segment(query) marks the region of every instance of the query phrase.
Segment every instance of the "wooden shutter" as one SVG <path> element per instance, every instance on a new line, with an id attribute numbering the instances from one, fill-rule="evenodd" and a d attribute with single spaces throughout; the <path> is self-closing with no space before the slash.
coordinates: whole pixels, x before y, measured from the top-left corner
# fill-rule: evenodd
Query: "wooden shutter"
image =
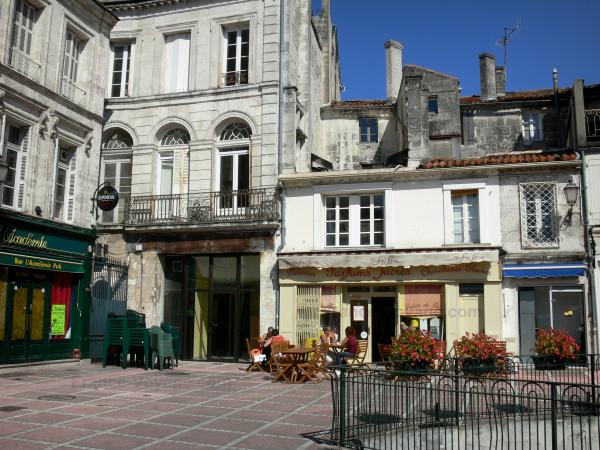
<path id="1" fill-rule="evenodd" d="M 173 183 L 172 194 L 181 194 L 187 192 L 189 163 L 188 158 L 188 148 L 178 148 L 173 151 Z"/>
<path id="2" fill-rule="evenodd" d="M 15 8 L 13 35 L 13 39 L 12 44 L 13 48 L 29 56 L 31 53 L 31 47 L 34 19 L 35 21 L 35 8 L 25 1 L 21 0 L 17 0 Z"/>
<path id="3" fill-rule="evenodd" d="M 174 92 L 176 89 L 177 65 L 177 35 L 169 35 L 165 37 L 165 49 L 166 53 L 165 64 L 165 92 Z"/>
<path id="4" fill-rule="evenodd" d="M 176 88 L 177 92 L 183 92 L 188 90 L 189 65 L 190 43 L 190 33 L 184 33 L 179 35 L 178 44 L 178 53 L 177 76 L 177 84 Z"/>
<path id="5" fill-rule="evenodd" d="M 15 186 L 15 189 L 18 189 L 18 193 L 17 206 L 20 210 L 23 208 L 25 189 L 26 176 L 27 162 L 27 155 L 28 151 L 29 141 L 30 127 L 23 129 L 22 133 L 23 133 L 20 152 L 19 153 L 19 166 L 18 181 Z"/>
<path id="6" fill-rule="evenodd" d="M 69 178 L 68 182 L 67 203 L 67 220 L 72 222 L 74 214 L 74 207 L 76 188 L 76 157 L 77 153 L 74 149 L 69 165 Z"/>
<path id="7" fill-rule="evenodd" d="M 188 87 L 189 65 L 190 41 L 191 36 L 190 33 L 182 33 L 178 34 L 165 36 L 166 57 L 165 64 L 165 88 L 166 92 L 180 92 L 187 91 Z"/>

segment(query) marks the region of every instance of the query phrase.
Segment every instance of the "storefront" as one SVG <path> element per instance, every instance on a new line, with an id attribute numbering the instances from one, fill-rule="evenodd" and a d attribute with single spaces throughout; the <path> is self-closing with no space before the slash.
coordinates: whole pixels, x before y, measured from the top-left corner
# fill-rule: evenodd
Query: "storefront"
<path id="1" fill-rule="evenodd" d="M 503 265 L 504 285 L 507 298 L 513 297 L 518 306 L 518 330 L 508 324 L 507 333 L 518 335 L 518 352 L 522 355 L 529 355 L 533 353 L 536 329 L 543 328 L 561 329 L 567 331 L 577 342 L 585 353 L 589 341 L 586 336 L 586 305 L 584 300 L 585 274 L 585 264 L 581 262 L 566 262 L 568 263 L 522 264 L 507 264 Z"/>
<path id="2" fill-rule="evenodd" d="M 305 339 L 318 336 L 324 326 L 333 326 L 342 337 L 344 328 L 351 325 L 356 331 L 359 339 L 369 339 L 368 360 L 379 360 L 378 344 L 389 344 L 392 336 L 400 334 L 401 323 L 427 330 L 447 343 L 447 349 L 466 332 L 485 332 L 500 338 L 502 334 L 501 282 L 497 250 L 486 249 L 467 251 L 407 252 L 374 253 L 370 252 L 337 252 L 302 254 L 281 254 L 279 259 L 281 299 L 280 332 L 296 344 L 301 344 Z"/>
<path id="3" fill-rule="evenodd" d="M 31 217 L 23 214 L 1 210 L 0 215 L 0 363 L 35 361 L 72 358 L 74 349 L 80 349 L 82 359 L 89 354 L 89 337 L 90 287 L 92 266 L 92 250 L 96 235 L 95 230 L 82 228 Z"/>

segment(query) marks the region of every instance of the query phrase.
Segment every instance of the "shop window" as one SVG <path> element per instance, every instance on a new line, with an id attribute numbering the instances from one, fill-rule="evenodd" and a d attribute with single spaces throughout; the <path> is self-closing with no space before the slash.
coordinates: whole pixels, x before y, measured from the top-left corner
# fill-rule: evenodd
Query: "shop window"
<path id="1" fill-rule="evenodd" d="M 484 285 L 481 283 L 460 283 L 459 286 L 459 295 L 484 295 Z"/>
<path id="2" fill-rule="evenodd" d="M 384 210 L 384 194 L 368 194 L 364 195 L 325 197 L 325 243 L 326 247 L 363 246 L 384 246 L 385 217 Z"/>
<path id="3" fill-rule="evenodd" d="M 519 306 L 520 352 L 523 356 L 532 354 L 535 342 L 535 330 L 541 328 L 551 328 L 564 330 L 571 335 L 582 348 L 581 352 L 585 354 L 585 312 L 583 291 L 580 286 L 534 286 L 530 287 L 518 287 Z"/>
<path id="4" fill-rule="evenodd" d="M 434 315 L 441 315 L 442 311 L 442 285 L 420 284 L 406 284 L 405 287 L 404 304 L 401 313 L 409 316 Z"/>
<path id="5" fill-rule="evenodd" d="M 301 346 L 306 339 L 318 337 L 320 328 L 321 290 L 321 286 L 297 286 L 296 316 L 296 343 Z"/>
<path id="6" fill-rule="evenodd" d="M 520 196 L 521 230 L 522 244 L 524 248 L 539 247 L 556 247 L 559 243 L 558 216 L 556 200 L 557 196 L 557 188 L 555 183 L 529 183 L 520 185 Z"/>
<path id="7" fill-rule="evenodd" d="M 77 281 L 72 274 L 64 273 L 55 273 L 52 285 L 50 331 L 51 339 L 56 340 L 67 339 L 71 337 L 71 310 L 75 300 Z M 40 330 L 44 327 L 39 327 Z"/>
<path id="8" fill-rule="evenodd" d="M 27 164 L 28 159 L 29 127 L 19 127 L 11 124 L 7 124 L 5 130 L 5 142 L 4 149 L 8 166 L 8 171 L 6 179 L 2 186 L 2 205 L 18 209 L 22 209 L 25 195 L 25 187 Z"/>

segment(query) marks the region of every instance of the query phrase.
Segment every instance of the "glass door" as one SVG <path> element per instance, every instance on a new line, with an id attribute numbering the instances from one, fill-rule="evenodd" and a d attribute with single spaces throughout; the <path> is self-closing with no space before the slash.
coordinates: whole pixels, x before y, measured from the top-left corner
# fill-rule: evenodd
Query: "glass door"
<path id="1" fill-rule="evenodd" d="M 211 299 L 209 310 L 210 317 L 209 324 L 209 353 L 210 357 L 222 359 L 233 359 L 237 357 L 236 350 L 234 343 L 236 342 L 235 335 L 236 328 L 235 323 L 235 306 L 236 294 L 233 292 L 213 292 Z"/>
<path id="2" fill-rule="evenodd" d="M 50 307 L 50 290 L 49 285 L 38 285 L 18 283 L 10 283 L 8 294 L 8 306 L 6 314 L 8 321 L 5 331 L 8 335 L 5 359 L 9 360 L 23 360 L 28 361 L 45 359 L 48 343 Z"/>

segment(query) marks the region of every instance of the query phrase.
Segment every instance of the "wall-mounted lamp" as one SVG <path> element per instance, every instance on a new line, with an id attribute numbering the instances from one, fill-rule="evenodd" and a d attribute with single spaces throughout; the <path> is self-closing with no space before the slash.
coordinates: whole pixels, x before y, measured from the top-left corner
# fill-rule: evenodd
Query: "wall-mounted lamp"
<path id="1" fill-rule="evenodd" d="M 565 199 L 569 207 L 569 209 L 566 215 L 563 223 L 567 226 L 570 226 L 572 222 L 572 213 L 573 207 L 577 201 L 579 192 L 579 187 L 574 183 L 572 179 L 565 186 L 563 190 L 565 197 Z"/>

